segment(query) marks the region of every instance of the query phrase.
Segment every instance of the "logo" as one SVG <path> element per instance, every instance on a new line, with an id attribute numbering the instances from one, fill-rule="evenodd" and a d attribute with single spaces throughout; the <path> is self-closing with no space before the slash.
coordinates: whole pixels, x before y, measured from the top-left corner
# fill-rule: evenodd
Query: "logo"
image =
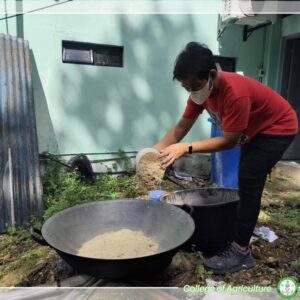
<path id="1" fill-rule="evenodd" d="M 277 291 L 280 296 L 286 299 L 290 299 L 296 296 L 298 292 L 299 288 L 299 284 L 296 278 L 295 277 L 287 276 L 289 277 L 285 277 L 281 278 L 277 285 Z"/>

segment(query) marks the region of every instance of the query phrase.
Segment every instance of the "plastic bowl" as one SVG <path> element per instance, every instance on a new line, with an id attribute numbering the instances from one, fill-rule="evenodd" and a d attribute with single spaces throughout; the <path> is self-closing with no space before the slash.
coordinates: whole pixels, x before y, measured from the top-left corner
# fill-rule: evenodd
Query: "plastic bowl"
<path id="1" fill-rule="evenodd" d="M 144 148 L 138 152 L 136 156 L 136 166 L 137 166 L 140 160 L 145 154 L 150 153 L 154 153 L 159 154 L 160 152 L 154 148 Z"/>

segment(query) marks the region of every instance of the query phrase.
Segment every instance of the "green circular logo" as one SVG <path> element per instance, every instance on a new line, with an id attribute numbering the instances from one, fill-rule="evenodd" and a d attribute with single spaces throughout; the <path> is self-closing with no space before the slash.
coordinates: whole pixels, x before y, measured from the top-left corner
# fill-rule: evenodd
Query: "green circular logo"
<path id="1" fill-rule="evenodd" d="M 277 291 L 280 296 L 286 299 L 290 299 L 294 297 L 295 297 L 298 292 L 299 288 L 299 284 L 296 278 L 294 277 L 289 276 L 281 278 L 277 285 Z"/>

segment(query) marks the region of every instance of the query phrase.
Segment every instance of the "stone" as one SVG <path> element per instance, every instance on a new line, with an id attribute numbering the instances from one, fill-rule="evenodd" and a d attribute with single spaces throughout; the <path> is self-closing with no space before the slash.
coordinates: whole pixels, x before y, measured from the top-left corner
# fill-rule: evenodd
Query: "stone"
<path id="1" fill-rule="evenodd" d="M 270 280 L 265 280 L 267 279 L 263 280 L 259 283 L 263 286 L 268 286 L 272 283 L 271 282 Z"/>
<path id="2" fill-rule="evenodd" d="M 195 267 L 195 262 L 193 257 L 185 255 L 184 253 L 180 251 L 174 256 L 171 264 L 169 267 L 170 270 L 189 271 L 194 269 Z"/>
<path id="3" fill-rule="evenodd" d="M 296 260 L 291 262 L 291 269 L 292 267 L 294 271 L 300 273 L 300 258 L 299 258 Z"/>
<path id="4" fill-rule="evenodd" d="M 264 222 L 262 223 L 270 221 L 270 216 L 265 213 L 265 212 L 261 210 L 259 214 L 258 220 L 261 222 Z"/>
<path id="5" fill-rule="evenodd" d="M 266 265 L 272 268 L 274 268 L 278 266 L 279 262 L 277 258 L 272 257 L 268 257 L 265 263 Z"/>

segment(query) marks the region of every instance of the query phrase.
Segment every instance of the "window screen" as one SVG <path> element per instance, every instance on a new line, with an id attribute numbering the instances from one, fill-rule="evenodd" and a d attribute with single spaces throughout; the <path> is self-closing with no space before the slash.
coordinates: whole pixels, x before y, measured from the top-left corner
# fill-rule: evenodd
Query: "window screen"
<path id="1" fill-rule="evenodd" d="M 220 65 L 222 70 L 224 71 L 231 72 L 235 72 L 236 70 L 236 59 L 232 57 L 214 56 L 214 61 Z"/>
<path id="2" fill-rule="evenodd" d="M 65 63 L 86 64 L 100 66 L 123 67 L 123 51 L 124 47 L 122 46 L 109 45 L 86 43 L 70 41 L 62 41 L 62 61 Z"/>

